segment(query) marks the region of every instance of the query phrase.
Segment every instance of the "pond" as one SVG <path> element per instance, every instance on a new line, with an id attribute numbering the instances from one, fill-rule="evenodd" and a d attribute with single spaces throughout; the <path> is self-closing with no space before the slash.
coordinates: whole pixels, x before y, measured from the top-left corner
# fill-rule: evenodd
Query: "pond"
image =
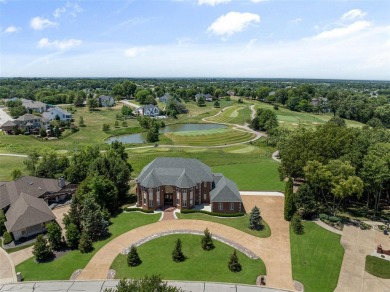
<path id="1" fill-rule="evenodd" d="M 160 134 L 164 133 L 173 132 L 191 131 L 208 130 L 223 128 L 227 128 L 227 126 L 220 124 L 173 124 L 160 129 Z M 110 144 L 115 141 L 121 142 L 125 144 L 141 144 L 146 142 L 146 138 L 147 132 L 133 134 L 111 137 L 105 141 Z"/>

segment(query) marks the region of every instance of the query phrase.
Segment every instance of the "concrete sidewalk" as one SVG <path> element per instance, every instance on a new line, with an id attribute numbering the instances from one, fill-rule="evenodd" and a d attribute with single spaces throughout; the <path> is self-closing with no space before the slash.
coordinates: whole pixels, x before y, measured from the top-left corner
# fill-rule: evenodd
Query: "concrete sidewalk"
<path id="1" fill-rule="evenodd" d="M 57 292 L 102 292 L 107 288 L 115 288 L 119 280 L 107 280 L 105 281 L 61 281 L 39 282 L 26 282 L 11 284 L 0 285 L 0 292 L 9 291 L 38 292 L 56 291 Z M 200 292 L 230 292 L 234 291 L 239 292 L 283 292 L 287 290 L 275 289 L 255 286 L 234 284 L 217 283 L 207 282 L 196 282 L 168 281 L 168 284 L 176 287 L 181 288 L 185 291 Z"/>

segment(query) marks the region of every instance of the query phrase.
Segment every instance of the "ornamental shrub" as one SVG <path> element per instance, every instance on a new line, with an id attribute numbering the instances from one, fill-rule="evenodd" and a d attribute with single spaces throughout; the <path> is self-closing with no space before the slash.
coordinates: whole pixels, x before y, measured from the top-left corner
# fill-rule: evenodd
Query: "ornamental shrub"
<path id="1" fill-rule="evenodd" d="M 214 249 L 215 247 L 213 243 L 212 236 L 207 227 L 206 230 L 204 232 L 204 236 L 203 236 L 201 241 L 201 245 L 203 249 L 208 251 Z"/>
<path id="2" fill-rule="evenodd" d="M 3 235 L 3 244 L 7 244 L 11 243 L 13 239 L 12 238 L 11 234 L 6 231 L 5 231 Z"/>
<path id="3" fill-rule="evenodd" d="M 142 261 L 139 256 L 136 247 L 133 245 L 132 245 L 127 257 L 127 260 L 128 266 L 133 267 L 140 265 L 142 262 Z"/>
<path id="4" fill-rule="evenodd" d="M 182 247 L 181 240 L 179 239 L 177 239 L 175 248 L 172 252 L 172 257 L 173 261 L 178 262 L 182 262 L 186 259 L 182 251 Z"/>
<path id="5" fill-rule="evenodd" d="M 300 215 L 297 213 L 295 213 L 292 218 L 291 221 L 291 225 L 294 232 L 295 233 L 299 235 L 303 234 L 304 232 L 304 227 L 302 223 Z"/>
<path id="6" fill-rule="evenodd" d="M 229 270 L 235 273 L 238 272 L 240 272 L 242 269 L 242 267 L 237 256 L 236 251 L 235 249 L 232 255 L 231 253 L 230 259 L 228 265 Z"/>

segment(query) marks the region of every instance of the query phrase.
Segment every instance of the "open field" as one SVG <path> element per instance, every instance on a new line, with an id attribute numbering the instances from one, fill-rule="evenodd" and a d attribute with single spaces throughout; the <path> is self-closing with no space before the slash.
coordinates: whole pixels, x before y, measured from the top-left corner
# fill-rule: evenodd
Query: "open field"
<path id="1" fill-rule="evenodd" d="M 236 124 L 244 125 L 251 116 L 251 110 L 248 105 L 239 105 L 235 104 L 235 105 L 226 109 L 220 114 L 216 116 L 208 118 L 207 120 L 219 123 L 223 123 Z"/>
<path id="2" fill-rule="evenodd" d="M 200 213 L 185 214 L 179 213 L 175 213 L 179 219 L 189 219 L 202 220 L 214 222 L 226 225 L 235 228 L 252 235 L 263 238 L 269 237 L 271 234 L 270 228 L 267 223 L 263 219 L 263 224 L 264 228 L 260 231 L 252 230 L 248 228 L 249 222 L 249 215 L 247 214 L 243 216 L 239 217 L 229 218 L 220 218 Z M 250 212 L 250 209 L 245 211 Z"/>
<path id="3" fill-rule="evenodd" d="M 239 189 L 249 191 L 253 190 L 272 191 L 284 191 L 285 187 L 285 182 L 278 180 L 279 175 L 278 170 L 279 163 L 271 159 L 268 160 L 262 160 L 261 162 L 253 163 L 249 163 L 217 166 L 213 167 L 213 172 L 219 172 L 223 173 L 226 177 L 236 182 Z"/>
<path id="4" fill-rule="evenodd" d="M 234 273 L 229 270 L 227 265 L 233 248 L 215 240 L 214 239 L 215 249 L 208 251 L 202 250 L 200 242 L 202 237 L 195 235 L 170 235 L 155 239 L 138 247 L 138 253 L 143 263 L 137 267 L 128 267 L 126 260 L 126 256 L 120 254 L 114 261 L 111 268 L 117 271 L 116 278 L 139 278 L 148 275 L 159 274 L 164 280 L 176 280 L 205 281 L 255 284 L 257 276 L 266 274 L 266 268 L 261 259 L 253 260 L 249 258 L 240 252 L 236 252 L 242 267 L 242 271 L 238 273 Z M 188 258 L 183 262 L 177 263 L 172 260 L 171 254 L 176 242 L 177 238 L 181 238 L 184 255 Z"/>
<path id="5" fill-rule="evenodd" d="M 110 237 L 104 240 L 94 243 L 94 250 L 90 253 L 85 254 L 81 253 L 77 250 L 66 253 L 65 255 L 53 261 L 45 263 L 37 263 L 33 257 L 24 262 L 16 266 L 16 271 L 22 273 L 23 278 L 25 281 L 36 280 L 69 280 L 70 277 L 75 270 L 84 268 L 85 266 L 96 252 L 108 242 L 121 234 L 138 227 L 158 221 L 160 214 L 143 214 L 136 212 L 138 213 L 122 213 L 115 217 L 110 219 L 112 223 L 109 228 L 111 234 Z"/>
<path id="6" fill-rule="evenodd" d="M 290 111 L 290 110 L 280 107 L 279 106 L 279 110 L 274 110 L 272 105 L 264 103 L 255 103 L 257 108 L 264 108 L 273 110 L 276 114 L 280 125 L 291 129 L 295 129 L 299 125 L 307 127 L 313 127 L 319 124 L 323 124 L 333 117 L 332 113 L 324 114 L 315 114 L 311 113 Z M 362 123 L 350 120 L 345 120 L 348 127 L 362 127 L 363 125 Z"/>
<path id="7" fill-rule="evenodd" d="M 14 169 L 18 169 L 22 171 L 22 174 L 26 175 L 25 167 L 23 163 L 23 162 L 25 158 L 21 157 L 0 156 L 0 181 L 8 181 L 12 179 L 11 176 L 11 171 Z"/>
<path id="8" fill-rule="evenodd" d="M 313 222 L 303 222 L 306 232 L 302 235 L 297 235 L 290 229 L 290 236 L 293 279 L 298 281 L 304 284 L 305 291 L 310 292 L 325 292 L 332 291 L 336 288 L 343 258 L 344 250 L 340 243 L 341 236 L 333 233 L 324 229 Z"/>
<path id="9" fill-rule="evenodd" d="M 390 279 L 390 261 L 373 256 L 366 256 L 365 271 L 377 277 L 386 279 Z"/>
<path id="10" fill-rule="evenodd" d="M 214 130 L 190 131 L 189 132 L 165 133 L 164 135 L 168 137 L 175 145 L 203 146 L 213 146 L 220 145 L 233 144 L 248 141 L 256 137 L 255 134 L 241 130 L 233 129 L 218 129 Z"/>

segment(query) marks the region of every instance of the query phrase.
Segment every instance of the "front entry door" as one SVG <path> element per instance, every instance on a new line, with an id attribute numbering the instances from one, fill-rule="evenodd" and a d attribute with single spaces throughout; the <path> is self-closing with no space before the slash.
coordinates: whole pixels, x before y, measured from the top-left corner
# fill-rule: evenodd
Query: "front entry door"
<path id="1" fill-rule="evenodd" d="M 164 196 L 164 205 L 174 206 L 173 205 L 173 193 L 165 193 Z"/>

